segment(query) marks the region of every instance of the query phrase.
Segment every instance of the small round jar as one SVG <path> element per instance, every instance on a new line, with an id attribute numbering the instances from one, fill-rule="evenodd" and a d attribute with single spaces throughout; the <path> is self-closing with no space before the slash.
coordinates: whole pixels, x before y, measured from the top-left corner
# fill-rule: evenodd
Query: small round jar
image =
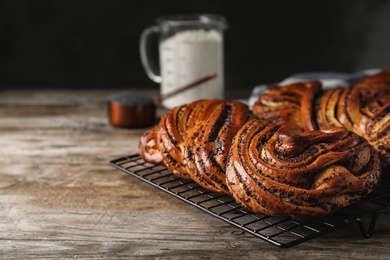
<path id="1" fill-rule="evenodd" d="M 110 124 L 116 127 L 127 128 L 143 128 L 151 126 L 155 123 L 156 113 L 156 106 L 154 102 L 153 98 L 142 94 L 130 91 L 124 91 L 117 93 L 113 94 L 108 97 L 108 112 L 109 120 Z"/>

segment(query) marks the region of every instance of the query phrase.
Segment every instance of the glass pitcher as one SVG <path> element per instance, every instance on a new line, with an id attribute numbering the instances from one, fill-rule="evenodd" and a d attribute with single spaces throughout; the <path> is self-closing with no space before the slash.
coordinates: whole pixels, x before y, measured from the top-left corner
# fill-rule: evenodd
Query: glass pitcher
<path id="1" fill-rule="evenodd" d="M 140 40 L 140 52 L 142 64 L 149 78 L 155 82 L 160 84 L 160 93 L 163 94 L 169 93 L 187 84 L 210 74 L 217 74 L 217 77 L 198 86 L 180 93 L 167 99 L 163 100 L 163 106 L 170 109 L 176 106 L 192 102 L 199 99 L 224 98 L 224 66 L 223 31 L 227 29 L 227 23 L 224 16 L 212 14 L 184 14 L 160 17 L 156 19 L 156 25 L 148 27 L 142 32 Z M 158 38 L 159 65 L 152 58 L 152 52 L 151 37 L 156 34 Z"/>

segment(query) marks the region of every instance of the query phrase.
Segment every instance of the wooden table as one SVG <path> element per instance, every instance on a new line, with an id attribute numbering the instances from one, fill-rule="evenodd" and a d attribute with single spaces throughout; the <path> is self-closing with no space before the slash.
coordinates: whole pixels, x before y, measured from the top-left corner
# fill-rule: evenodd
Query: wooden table
<path id="1" fill-rule="evenodd" d="M 117 258 L 164 259 L 390 259 L 390 214 L 383 214 L 379 219 L 373 237 L 364 239 L 355 225 L 350 225 L 290 248 L 279 248 L 208 214 L 112 167 L 109 162 L 114 159 L 137 152 L 139 137 L 145 129 L 131 130 L 112 127 L 108 122 L 106 101 L 108 96 L 118 90 L 20 90 L 2 89 L 0 95 L 0 258 L 10 259 L 43 258 L 96 258 L 113 259 Z"/>

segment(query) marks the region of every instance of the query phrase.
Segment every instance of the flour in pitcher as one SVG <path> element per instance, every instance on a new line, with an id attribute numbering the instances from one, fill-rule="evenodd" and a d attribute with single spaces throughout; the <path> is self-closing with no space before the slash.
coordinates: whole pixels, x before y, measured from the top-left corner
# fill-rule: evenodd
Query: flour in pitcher
<path id="1" fill-rule="evenodd" d="M 160 64 L 162 80 L 161 89 L 162 94 L 168 93 L 180 87 L 210 74 L 216 73 L 217 77 L 198 86 L 176 95 L 163 101 L 163 105 L 167 108 L 171 108 L 197 100 L 202 99 L 223 98 L 224 91 L 223 50 L 223 36 L 218 30 L 189 30 L 180 32 L 169 38 L 161 42 L 159 47 L 160 55 Z"/>

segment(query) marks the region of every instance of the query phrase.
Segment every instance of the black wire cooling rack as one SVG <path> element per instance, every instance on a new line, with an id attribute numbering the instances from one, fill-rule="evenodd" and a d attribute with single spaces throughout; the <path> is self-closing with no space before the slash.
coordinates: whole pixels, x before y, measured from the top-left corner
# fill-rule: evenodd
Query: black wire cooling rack
<path id="1" fill-rule="evenodd" d="M 278 247 L 285 248 L 291 247 L 348 225 L 355 224 L 357 225 L 363 237 L 368 238 L 373 234 L 378 217 L 382 214 L 390 210 L 390 181 L 383 181 L 375 191 L 367 198 L 356 205 L 352 205 L 334 214 L 300 222 L 291 219 L 267 216 L 259 214 L 255 214 L 243 208 L 230 196 L 217 193 L 211 192 L 203 188 L 193 181 L 179 178 L 163 167 L 154 165 L 147 163 L 137 154 L 113 160 L 110 162 L 112 166 L 153 186 L 210 214 L 215 217 L 224 221 L 257 237 Z M 349 207 L 357 207 L 366 208 L 369 206 L 371 214 L 363 220 L 361 210 L 353 210 Z M 368 221 L 368 227 L 362 223 Z M 363 211 L 367 214 L 367 209 Z"/>

